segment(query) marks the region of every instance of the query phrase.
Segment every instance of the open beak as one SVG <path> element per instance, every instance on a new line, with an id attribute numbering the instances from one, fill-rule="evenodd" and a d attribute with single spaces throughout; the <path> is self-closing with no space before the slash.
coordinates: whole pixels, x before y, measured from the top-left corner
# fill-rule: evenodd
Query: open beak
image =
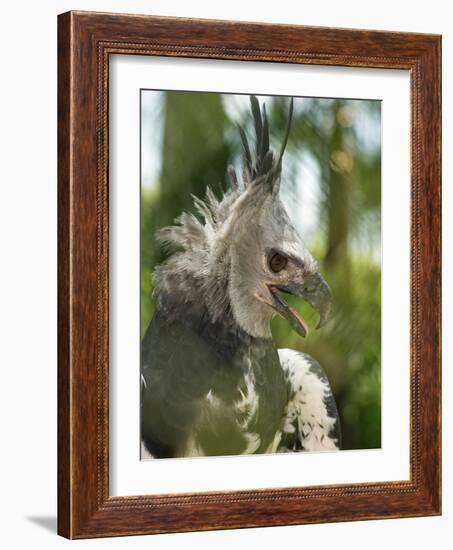
<path id="1" fill-rule="evenodd" d="M 304 338 L 309 330 L 306 322 L 301 315 L 286 302 L 281 295 L 279 291 L 302 297 L 319 315 L 319 321 L 316 328 L 320 328 L 330 319 L 332 299 L 330 288 L 319 273 L 315 273 L 306 280 L 303 285 L 293 284 L 282 286 L 269 285 L 269 290 L 272 296 L 272 303 L 268 304 L 278 313 L 289 322 L 293 329 Z"/>

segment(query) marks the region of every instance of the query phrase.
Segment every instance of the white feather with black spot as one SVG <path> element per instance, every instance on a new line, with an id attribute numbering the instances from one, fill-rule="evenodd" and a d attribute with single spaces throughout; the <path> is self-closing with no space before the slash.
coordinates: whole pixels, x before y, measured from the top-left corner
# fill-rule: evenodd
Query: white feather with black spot
<path id="1" fill-rule="evenodd" d="M 297 447 L 298 443 L 306 451 L 338 450 L 340 446 L 340 440 L 338 416 L 329 384 L 319 365 L 311 358 L 305 354 L 289 349 L 279 349 L 278 351 L 281 363 L 292 392 L 286 408 L 282 428 L 283 434 Z M 294 433 L 294 438 L 287 436 Z M 294 448 L 288 448 L 291 452 Z"/>

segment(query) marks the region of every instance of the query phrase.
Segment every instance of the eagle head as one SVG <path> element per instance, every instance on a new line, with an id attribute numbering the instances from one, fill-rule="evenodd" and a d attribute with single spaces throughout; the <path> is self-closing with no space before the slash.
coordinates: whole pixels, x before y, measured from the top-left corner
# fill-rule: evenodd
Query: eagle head
<path id="1" fill-rule="evenodd" d="M 155 289 L 166 288 L 168 296 L 175 284 L 174 294 L 189 294 L 194 303 L 203 303 L 213 321 L 218 321 L 223 316 L 230 315 L 241 329 L 253 337 L 271 337 L 270 322 L 275 313 L 281 316 L 303 337 L 309 330 L 302 316 L 284 300 L 284 293 L 301 297 L 320 314 L 318 328 L 328 320 L 331 309 L 331 291 L 320 274 L 317 262 L 310 253 L 291 221 L 279 196 L 283 156 L 290 130 L 294 100 L 290 101 L 288 121 L 283 141 L 278 156 L 270 149 L 268 123 L 265 106 L 261 109 L 256 96 L 250 97 L 256 137 L 255 150 L 252 154 L 245 131 L 239 127 L 243 148 L 243 177 L 240 183 L 233 167 L 229 168 L 231 188 L 219 201 L 209 188 L 204 201 L 194 197 L 194 204 L 204 223 L 192 214 L 184 213 L 176 220 L 176 225 L 162 229 L 157 236 L 162 243 L 176 247 L 176 252 L 155 272 Z"/>

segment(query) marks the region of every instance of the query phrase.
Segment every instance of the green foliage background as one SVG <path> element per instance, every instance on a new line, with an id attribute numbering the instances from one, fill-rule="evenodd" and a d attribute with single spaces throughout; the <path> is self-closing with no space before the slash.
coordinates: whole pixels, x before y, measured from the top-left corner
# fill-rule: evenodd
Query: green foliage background
<path id="1" fill-rule="evenodd" d="M 379 101 L 305 98 L 296 98 L 292 128 L 284 163 L 282 197 L 312 254 L 316 257 L 334 295 L 334 319 L 319 331 L 312 330 L 304 340 L 291 330 L 286 322 L 277 316 L 271 324 L 276 346 L 303 350 L 318 360 L 329 377 L 342 421 L 344 449 L 380 448 L 381 442 L 381 305 L 380 226 L 381 182 L 381 110 Z M 142 169 L 141 222 L 141 327 L 143 335 L 153 315 L 152 274 L 154 268 L 164 257 L 154 238 L 155 230 L 171 223 L 183 210 L 193 211 L 191 194 L 204 197 L 207 184 L 220 196 L 227 185 L 226 174 L 228 164 L 236 165 L 240 174 L 240 143 L 236 123 L 251 130 L 251 119 L 244 98 L 211 93 L 142 91 L 142 161 L 154 162 L 152 182 Z M 267 105 L 272 141 L 277 149 L 286 123 L 288 100 L 282 97 L 263 97 Z M 311 224 L 305 235 L 303 210 L 297 210 L 298 201 L 303 201 L 304 193 L 314 206 L 309 213 Z M 316 314 L 300 300 L 292 302 L 313 328 L 316 324 Z M 143 94 L 158 94 L 160 99 L 153 104 L 154 113 L 150 113 Z M 160 124 L 161 140 L 152 139 Z"/>

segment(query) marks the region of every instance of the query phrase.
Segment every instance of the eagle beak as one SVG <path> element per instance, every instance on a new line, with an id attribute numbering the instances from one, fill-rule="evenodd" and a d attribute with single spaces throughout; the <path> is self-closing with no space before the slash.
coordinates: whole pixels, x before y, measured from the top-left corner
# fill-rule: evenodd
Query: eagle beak
<path id="1" fill-rule="evenodd" d="M 315 273 L 308 278 L 302 285 L 296 284 L 291 284 L 283 286 L 278 286 L 272 285 L 268 287 L 273 297 L 273 302 L 268 304 L 278 313 L 289 322 L 293 329 L 304 338 L 309 330 L 306 322 L 303 318 L 297 311 L 287 304 L 278 291 L 280 291 L 301 297 L 319 314 L 319 319 L 316 329 L 321 327 L 330 319 L 331 313 L 332 295 L 329 287 L 323 278 L 319 273 Z"/>
<path id="2" fill-rule="evenodd" d="M 302 287 L 301 296 L 319 315 L 319 320 L 316 328 L 318 329 L 324 326 L 331 316 L 332 306 L 332 294 L 329 286 L 319 273 L 315 273 L 306 281 Z"/>

